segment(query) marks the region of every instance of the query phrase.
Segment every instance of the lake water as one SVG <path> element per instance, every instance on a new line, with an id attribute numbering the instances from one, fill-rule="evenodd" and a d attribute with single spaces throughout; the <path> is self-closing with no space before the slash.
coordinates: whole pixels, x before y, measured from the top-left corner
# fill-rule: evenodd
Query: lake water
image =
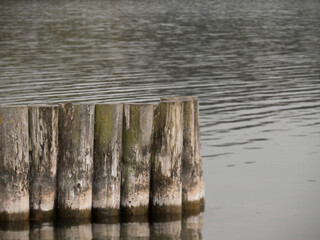
<path id="1" fill-rule="evenodd" d="M 84 239 L 88 238 L 117 239 L 121 236 L 128 239 L 184 239 L 265 240 L 316 240 L 320 239 L 320 0 L 166 0 L 16 1 L 0 0 L 0 104 L 17 104 L 74 102 L 153 101 L 164 95 L 198 95 L 200 99 L 201 134 L 206 190 L 206 209 L 203 215 L 170 224 L 164 223 L 156 225 L 143 224 L 103 225 L 88 224 L 76 226 L 54 227 L 50 224 L 28 228 L 22 231 L 0 231 L 0 238 L 61 239 Z"/>

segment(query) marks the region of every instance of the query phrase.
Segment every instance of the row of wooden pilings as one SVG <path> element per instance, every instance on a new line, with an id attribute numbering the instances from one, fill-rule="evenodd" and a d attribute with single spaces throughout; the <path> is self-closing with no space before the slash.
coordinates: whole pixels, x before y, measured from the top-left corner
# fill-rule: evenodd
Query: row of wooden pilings
<path id="1" fill-rule="evenodd" d="M 160 100 L 157 104 L 141 103 L 72 104 L 21 106 L 0 106 L 0 222 L 34 219 L 88 219 L 92 218 L 108 222 L 121 219 L 138 220 L 150 217 L 154 220 L 172 220 L 181 218 L 182 212 L 198 212 L 204 209 L 204 185 L 200 141 L 198 97 L 167 97 Z"/>

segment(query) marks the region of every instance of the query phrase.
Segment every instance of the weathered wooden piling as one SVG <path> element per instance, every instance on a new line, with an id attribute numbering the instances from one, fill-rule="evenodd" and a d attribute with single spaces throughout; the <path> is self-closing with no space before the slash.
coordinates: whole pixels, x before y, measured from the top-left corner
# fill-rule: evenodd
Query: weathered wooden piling
<path id="1" fill-rule="evenodd" d="M 113 223 L 120 221 L 120 211 L 123 221 L 148 221 L 149 211 L 153 222 L 169 221 L 173 222 L 181 218 L 182 212 L 191 215 L 204 209 L 204 186 L 201 151 L 199 119 L 199 102 L 197 97 L 167 97 L 161 99 L 155 110 L 154 104 L 139 103 L 131 104 L 70 104 L 50 105 L 20 106 L 0 106 L 0 223 L 29 219 L 29 210 L 32 219 L 45 219 L 54 217 L 54 211 L 59 219 L 75 219 L 89 221 L 92 212 L 95 222 Z"/>
<path id="2" fill-rule="evenodd" d="M 150 200 L 151 208 L 151 215 L 153 220 L 173 220 L 181 218 L 182 205 L 181 162 L 183 142 L 183 103 L 180 101 L 161 101 L 155 110 L 154 127 L 154 133 L 151 174 L 152 174 L 151 183 L 151 196 Z"/>
<path id="3" fill-rule="evenodd" d="M 122 174 L 121 199 L 121 210 L 123 214 L 127 218 L 133 217 L 133 219 L 137 219 L 141 216 L 147 217 L 149 204 L 150 172 L 151 156 L 152 136 L 154 105 L 141 103 L 142 104 L 124 104 L 124 115 L 123 138 L 123 151 Z"/>
<path id="4" fill-rule="evenodd" d="M 29 163 L 28 140 L 28 106 L 0 106 L 0 222 L 28 220 L 29 216 Z"/>
<path id="5" fill-rule="evenodd" d="M 56 173 L 58 149 L 58 106 L 39 105 L 37 106 L 29 106 L 29 148 L 30 170 L 30 219 L 44 219 L 53 218 L 54 214 L 54 207 L 56 188 Z"/>
<path id="6" fill-rule="evenodd" d="M 74 105 L 70 104 L 59 104 L 59 153 L 57 179 L 58 179 L 57 190 L 57 218 L 75 218 L 79 219 L 91 217 L 92 197 L 93 156 L 94 128 L 94 104 L 89 104 Z"/>
<path id="7" fill-rule="evenodd" d="M 193 188 L 196 193 L 195 196 L 194 204 L 190 204 L 190 206 L 194 205 L 195 204 L 199 204 L 200 211 L 204 211 L 205 205 L 205 188 L 203 172 L 202 153 L 201 147 L 200 126 L 199 106 L 199 102 L 198 98 L 194 96 L 194 104 L 195 120 L 194 124 L 195 128 L 195 162 L 194 166 L 196 167 L 194 176 L 198 175 L 198 180 L 195 185 L 199 185 L 198 186 Z M 190 201 L 191 203 L 193 198 L 191 196 Z M 188 200 L 189 202 L 189 197 L 188 195 Z"/>
<path id="8" fill-rule="evenodd" d="M 93 193 L 92 211 L 94 220 L 106 222 L 115 222 L 119 221 L 120 211 L 120 201 L 121 171 L 122 149 L 122 138 L 123 116 L 123 104 L 97 104 L 95 108 L 95 128 L 94 161 Z"/>
<path id="9" fill-rule="evenodd" d="M 182 100 L 184 107 L 184 113 L 183 117 L 184 121 L 183 140 L 182 163 L 182 172 L 181 176 L 182 184 L 182 205 L 184 213 L 197 213 L 203 210 L 204 206 L 204 184 L 203 177 L 202 160 L 200 140 L 199 113 L 199 101 L 197 97 L 193 96 L 185 96 L 181 97 L 169 97 L 161 98 L 162 101 L 175 100 Z"/>
<path id="10" fill-rule="evenodd" d="M 49 240 L 54 240 L 55 238 L 54 234 L 55 230 L 53 225 L 47 222 L 48 223 L 41 221 L 31 221 L 30 223 L 29 238 L 25 238 L 25 239 L 34 240 L 44 240 L 42 239 Z"/>

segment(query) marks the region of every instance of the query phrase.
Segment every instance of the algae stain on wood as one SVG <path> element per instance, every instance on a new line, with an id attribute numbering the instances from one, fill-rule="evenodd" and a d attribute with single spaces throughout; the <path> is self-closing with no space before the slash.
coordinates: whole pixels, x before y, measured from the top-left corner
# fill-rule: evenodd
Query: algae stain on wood
<path id="1" fill-rule="evenodd" d="M 196 213 L 204 209 L 204 185 L 202 165 L 200 138 L 199 115 L 199 102 L 198 97 L 194 96 L 184 96 L 180 97 L 167 97 L 161 98 L 161 101 L 168 101 L 179 100 L 183 102 L 184 113 L 183 115 L 184 121 L 183 140 L 182 163 L 182 171 L 181 175 L 182 183 L 182 204 L 184 213 Z"/>
<path id="2" fill-rule="evenodd" d="M 54 203 L 56 189 L 56 176 L 58 140 L 57 134 L 58 132 L 58 106 L 49 106 L 44 105 L 40 106 L 29 106 L 29 143 L 30 165 L 30 212 L 32 218 L 49 218 L 53 217 Z"/>
<path id="3" fill-rule="evenodd" d="M 57 202 L 58 210 L 57 215 L 60 217 L 72 218 L 73 216 L 86 217 L 90 217 L 91 213 L 92 193 L 93 156 L 94 121 L 94 105 L 92 104 L 75 105 L 69 104 L 59 104 L 59 154 L 58 181 L 57 188 L 58 186 Z"/>
<path id="4" fill-rule="evenodd" d="M 111 142 L 114 133 L 113 129 L 114 127 L 113 114 L 114 110 L 112 107 L 98 106 L 96 108 L 96 115 L 95 132 L 95 136 L 98 136 L 98 140 L 96 137 L 95 139 L 97 144 L 99 144 L 100 148 L 103 148 L 106 144 Z M 104 134 L 100 134 L 98 133 L 103 133 Z"/>
<path id="5" fill-rule="evenodd" d="M 122 147 L 123 109 L 123 104 L 97 104 L 95 112 L 95 134 L 94 157 L 93 197 L 93 216 L 96 220 L 100 220 L 110 222 L 118 219 L 120 204 L 121 169 Z"/>
<path id="6" fill-rule="evenodd" d="M 151 186 L 151 213 L 153 218 L 156 219 L 164 217 L 175 218 L 181 218 L 181 186 L 181 160 L 183 140 L 183 105 L 181 101 L 175 101 L 160 102 L 156 109 L 155 116 L 154 134 L 153 143 L 152 162 L 151 173 L 152 171 Z"/>
<path id="7" fill-rule="evenodd" d="M 0 128 L 0 206 L 0 222 L 20 220 L 25 220 L 29 218 L 29 164 L 28 141 L 28 108 L 24 106 L 7 106 L 1 107 L 2 122 Z"/>
<path id="8" fill-rule="evenodd" d="M 149 195 L 150 177 L 151 148 L 152 140 L 153 117 L 154 111 L 154 104 L 124 104 L 124 117 L 123 140 L 123 153 L 122 176 L 121 204 L 122 210 L 126 213 L 135 215 L 136 214 L 148 214 Z"/>

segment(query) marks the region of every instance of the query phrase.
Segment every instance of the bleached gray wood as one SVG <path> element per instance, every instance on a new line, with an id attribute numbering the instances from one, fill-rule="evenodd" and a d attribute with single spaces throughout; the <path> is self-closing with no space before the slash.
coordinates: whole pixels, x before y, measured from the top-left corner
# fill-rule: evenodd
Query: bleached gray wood
<path id="1" fill-rule="evenodd" d="M 0 222 L 28 220 L 29 216 L 29 163 L 28 140 L 28 106 L 0 106 Z"/>
<path id="2" fill-rule="evenodd" d="M 123 151 L 122 174 L 121 199 L 121 211 L 126 216 L 132 216 L 137 215 L 148 216 L 149 201 L 150 179 L 151 148 L 152 142 L 152 133 L 153 123 L 154 105 L 141 103 L 142 104 L 124 104 L 124 115 L 123 138 Z"/>
<path id="3" fill-rule="evenodd" d="M 59 154 L 57 180 L 57 217 L 59 218 L 78 219 L 91 217 L 92 198 L 93 156 L 94 126 L 94 104 L 79 104 L 75 105 L 69 104 L 59 104 Z"/>
<path id="4" fill-rule="evenodd" d="M 183 116 L 184 122 L 183 139 L 182 162 L 182 172 L 181 176 L 182 184 L 182 205 L 184 213 L 197 213 L 203 210 L 204 206 L 204 186 L 203 175 L 202 162 L 201 147 L 200 138 L 199 115 L 199 102 L 197 97 L 193 96 L 183 96 L 181 97 L 169 97 L 161 98 L 162 101 L 171 100 L 179 100 L 183 102 L 184 113 Z"/>
<path id="5" fill-rule="evenodd" d="M 195 176 L 198 176 L 198 180 L 194 186 L 199 186 L 194 188 L 196 193 L 197 199 L 199 199 L 199 201 L 200 211 L 204 211 L 205 205 L 205 188 L 203 171 L 202 152 L 201 147 L 200 126 L 199 105 L 199 101 L 197 97 L 194 97 L 194 104 L 195 120 L 194 124 L 195 128 L 195 143 L 196 141 L 195 148 Z"/>
<path id="6" fill-rule="evenodd" d="M 58 106 L 40 105 L 42 106 L 29 106 L 29 146 L 30 168 L 30 217 L 33 219 L 46 219 L 54 217 L 54 207 L 56 188 L 56 174 L 58 150 Z"/>
<path id="7" fill-rule="evenodd" d="M 181 162 L 182 157 L 183 137 L 183 102 L 173 100 L 175 101 L 161 101 L 155 111 L 154 135 L 152 159 L 152 165 L 151 169 L 152 173 L 151 184 L 151 196 L 150 200 L 151 208 L 151 214 L 153 219 L 161 219 L 163 218 L 172 220 L 181 218 L 182 206 Z"/>
<path id="8" fill-rule="evenodd" d="M 94 166 L 93 189 L 93 218 L 98 221 L 111 222 L 119 221 L 120 211 L 120 201 L 121 171 L 122 149 L 122 138 L 123 116 L 123 104 L 97 104 L 95 108 L 95 133 L 94 156 Z"/>

